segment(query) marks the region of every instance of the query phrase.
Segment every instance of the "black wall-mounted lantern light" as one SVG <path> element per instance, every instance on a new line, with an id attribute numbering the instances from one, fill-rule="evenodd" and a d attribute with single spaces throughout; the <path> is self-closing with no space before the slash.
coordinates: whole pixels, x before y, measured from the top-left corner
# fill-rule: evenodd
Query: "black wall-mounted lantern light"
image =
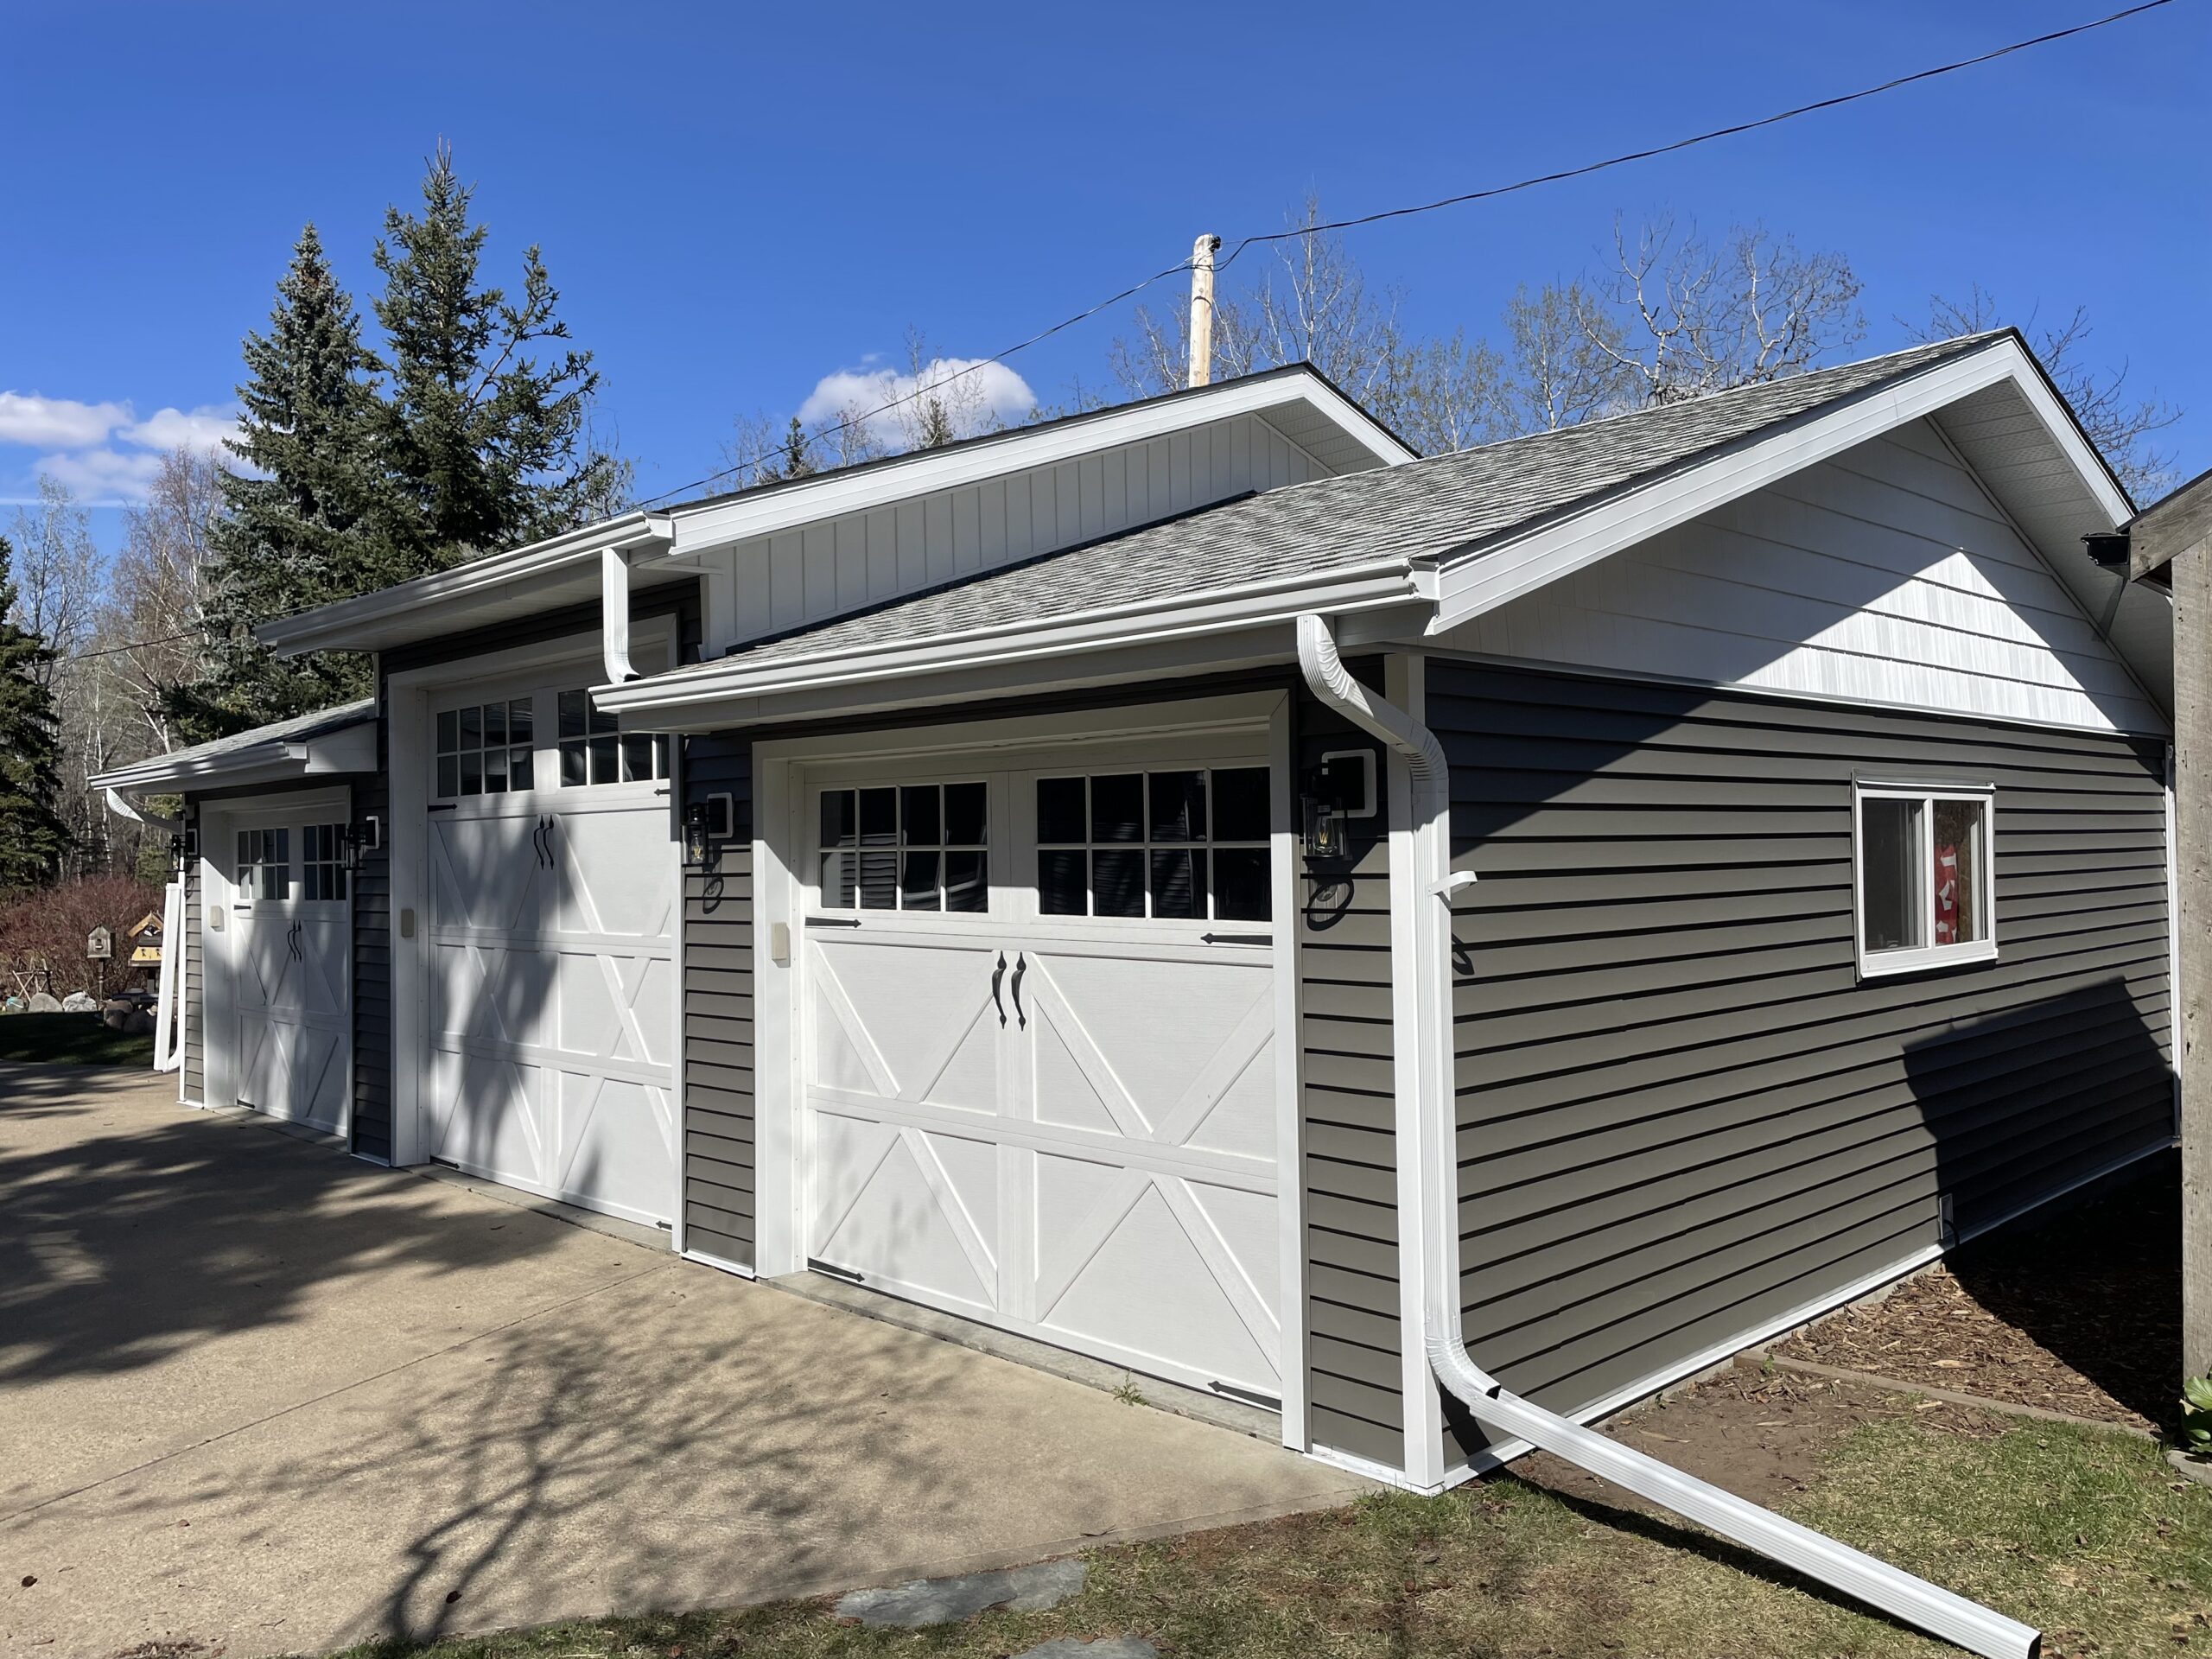
<path id="1" fill-rule="evenodd" d="M 365 854 L 381 849 L 381 818 L 375 815 L 367 815 L 359 823 L 345 825 L 342 831 L 341 861 L 348 872 L 359 873 Z"/>
<path id="2" fill-rule="evenodd" d="M 1310 861 L 1330 861 L 1347 857 L 1350 849 L 1350 819 L 1376 816 L 1375 755 L 1364 750 L 1325 753 L 1319 765 L 1306 771 L 1300 778 L 1300 800 L 1304 852 Z"/>
<path id="3" fill-rule="evenodd" d="M 169 839 L 169 850 L 174 875 L 181 877 L 189 865 L 198 859 L 198 833 L 196 828 L 188 827 L 172 834 Z"/>
<path id="4" fill-rule="evenodd" d="M 728 793 L 717 793 L 688 802 L 683 816 L 684 854 L 686 865 L 711 869 L 716 862 L 721 847 L 737 837 L 738 825 L 734 797 Z"/>

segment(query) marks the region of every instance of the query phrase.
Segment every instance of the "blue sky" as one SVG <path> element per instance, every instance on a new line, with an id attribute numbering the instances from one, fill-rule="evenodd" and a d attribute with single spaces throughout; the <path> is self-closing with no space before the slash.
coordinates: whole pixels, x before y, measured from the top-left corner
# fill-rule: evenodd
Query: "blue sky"
<path id="1" fill-rule="evenodd" d="M 714 471 L 738 414 L 788 415 L 828 377 L 901 356 L 910 326 L 948 356 L 985 355 L 1179 257 L 1197 232 L 1269 230 L 1309 188 L 1338 215 L 1478 188 L 1757 115 L 2097 15 L 2116 0 L 1776 5 L 1711 0 L 1679 22 L 1665 8 L 1592 2 L 1547 7 L 1052 6 L 280 5 L 18 7 L 9 20 L 8 258 L 0 261 L 0 501 L 22 498 L 44 467 L 104 503 L 127 499 L 155 447 L 219 431 L 232 398 L 242 332 L 259 325 L 302 222 L 313 219 L 366 312 L 372 243 L 387 202 L 412 203 L 424 156 L 444 137 L 493 232 L 489 271 L 510 278 L 525 242 L 541 242 L 574 331 L 603 371 L 601 406 L 650 494 Z M 2094 353 L 2190 410 L 2173 438 L 2184 474 L 2212 465 L 2212 339 L 2202 325 L 2209 217 L 2202 90 L 2212 57 L 2212 0 L 2184 0 L 2142 19 L 1831 114 L 1560 186 L 1354 233 L 1351 246 L 1375 280 L 1402 285 L 1415 326 L 1489 332 L 1513 287 L 1580 270 L 1618 214 L 1671 211 L 1715 232 L 1748 219 L 1848 256 L 1864 281 L 1869 352 L 1903 342 L 1894 317 L 1980 281 L 2016 318 L 2092 308 Z M 1014 360 L 1040 397 L 1106 379 L 1105 349 L 1126 308 Z M 120 521 L 111 505 L 94 522 L 111 545 Z"/>

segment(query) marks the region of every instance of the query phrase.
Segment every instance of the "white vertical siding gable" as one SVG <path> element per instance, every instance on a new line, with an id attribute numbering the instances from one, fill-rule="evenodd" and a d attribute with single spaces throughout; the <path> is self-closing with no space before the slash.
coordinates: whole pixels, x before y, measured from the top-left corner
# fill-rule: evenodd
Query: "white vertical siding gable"
<path id="1" fill-rule="evenodd" d="M 1491 657 L 2098 731 L 2164 732 L 2167 722 L 2063 586 L 1940 435 L 1922 420 L 1860 445 L 1474 619 L 1435 643 Z"/>
<path id="2" fill-rule="evenodd" d="M 1179 513 L 1208 502 L 1323 476 L 1327 470 L 1262 416 L 1244 414 L 1146 441 L 1109 448 L 747 541 L 708 556 L 720 580 L 710 582 L 707 650 L 712 654 L 746 639 L 780 632 Z"/>

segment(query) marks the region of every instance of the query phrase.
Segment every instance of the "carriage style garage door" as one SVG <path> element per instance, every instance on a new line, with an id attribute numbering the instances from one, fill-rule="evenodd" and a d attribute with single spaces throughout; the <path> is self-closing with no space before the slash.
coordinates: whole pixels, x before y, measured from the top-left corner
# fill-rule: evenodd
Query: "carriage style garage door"
<path id="1" fill-rule="evenodd" d="M 811 771 L 804 812 L 815 833 L 804 925 L 802 1061 L 810 1175 L 803 1222 L 810 1263 L 880 1288 L 1173 1380 L 1275 1404 L 1280 1394 L 1274 986 L 1268 875 L 1269 777 L 1263 756 L 1216 746 L 1120 766 L 1090 759 L 1016 771 Z"/>
<path id="2" fill-rule="evenodd" d="M 672 1217 L 676 1158 L 671 1071 L 675 988 L 672 938 L 677 885 L 670 836 L 664 745 L 597 730 L 580 689 L 548 687 L 439 709 L 434 718 L 434 784 L 428 836 L 428 1050 L 423 1087 L 430 1156 L 475 1174 L 651 1225 Z"/>
<path id="3" fill-rule="evenodd" d="M 206 853 L 220 876 L 208 891 L 228 895 L 214 958 L 221 963 L 224 1030 L 217 1043 L 216 1095 L 283 1119 L 335 1134 L 343 1129 L 350 1074 L 350 906 L 341 849 L 346 805 L 340 801 L 233 810 L 221 816 Z"/>

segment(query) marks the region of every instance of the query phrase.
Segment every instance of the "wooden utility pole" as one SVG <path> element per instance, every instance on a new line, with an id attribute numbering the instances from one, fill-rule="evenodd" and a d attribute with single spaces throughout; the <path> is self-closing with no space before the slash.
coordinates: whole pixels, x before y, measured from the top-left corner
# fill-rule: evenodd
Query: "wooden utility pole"
<path id="1" fill-rule="evenodd" d="M 1189 361 L 1186 384 L 1193 388 L 1211 383 L 1215 299 L 1215 257 L 1222 238 L 1209 232 L 1195 238 L 1191 262 L 1192 286 L 1189 326 Z"/>
<path id="2" fill-rule="evenodd" d="M 2179 983 L 2173 995 L 2175 1060 L 2180 1077 L 2179 1127 L 2182 1163 L 2183 1376 L 2212 1374 L 2212 1052 L 2203 1046 L 2212 1029 L 2212 474 L 2187 484 L 2139 516 L 2131 527 L 2130 573 L 2139 578 L 2163 569 L 2172 584 L 2176 683 L 2174 792 Z"/>

